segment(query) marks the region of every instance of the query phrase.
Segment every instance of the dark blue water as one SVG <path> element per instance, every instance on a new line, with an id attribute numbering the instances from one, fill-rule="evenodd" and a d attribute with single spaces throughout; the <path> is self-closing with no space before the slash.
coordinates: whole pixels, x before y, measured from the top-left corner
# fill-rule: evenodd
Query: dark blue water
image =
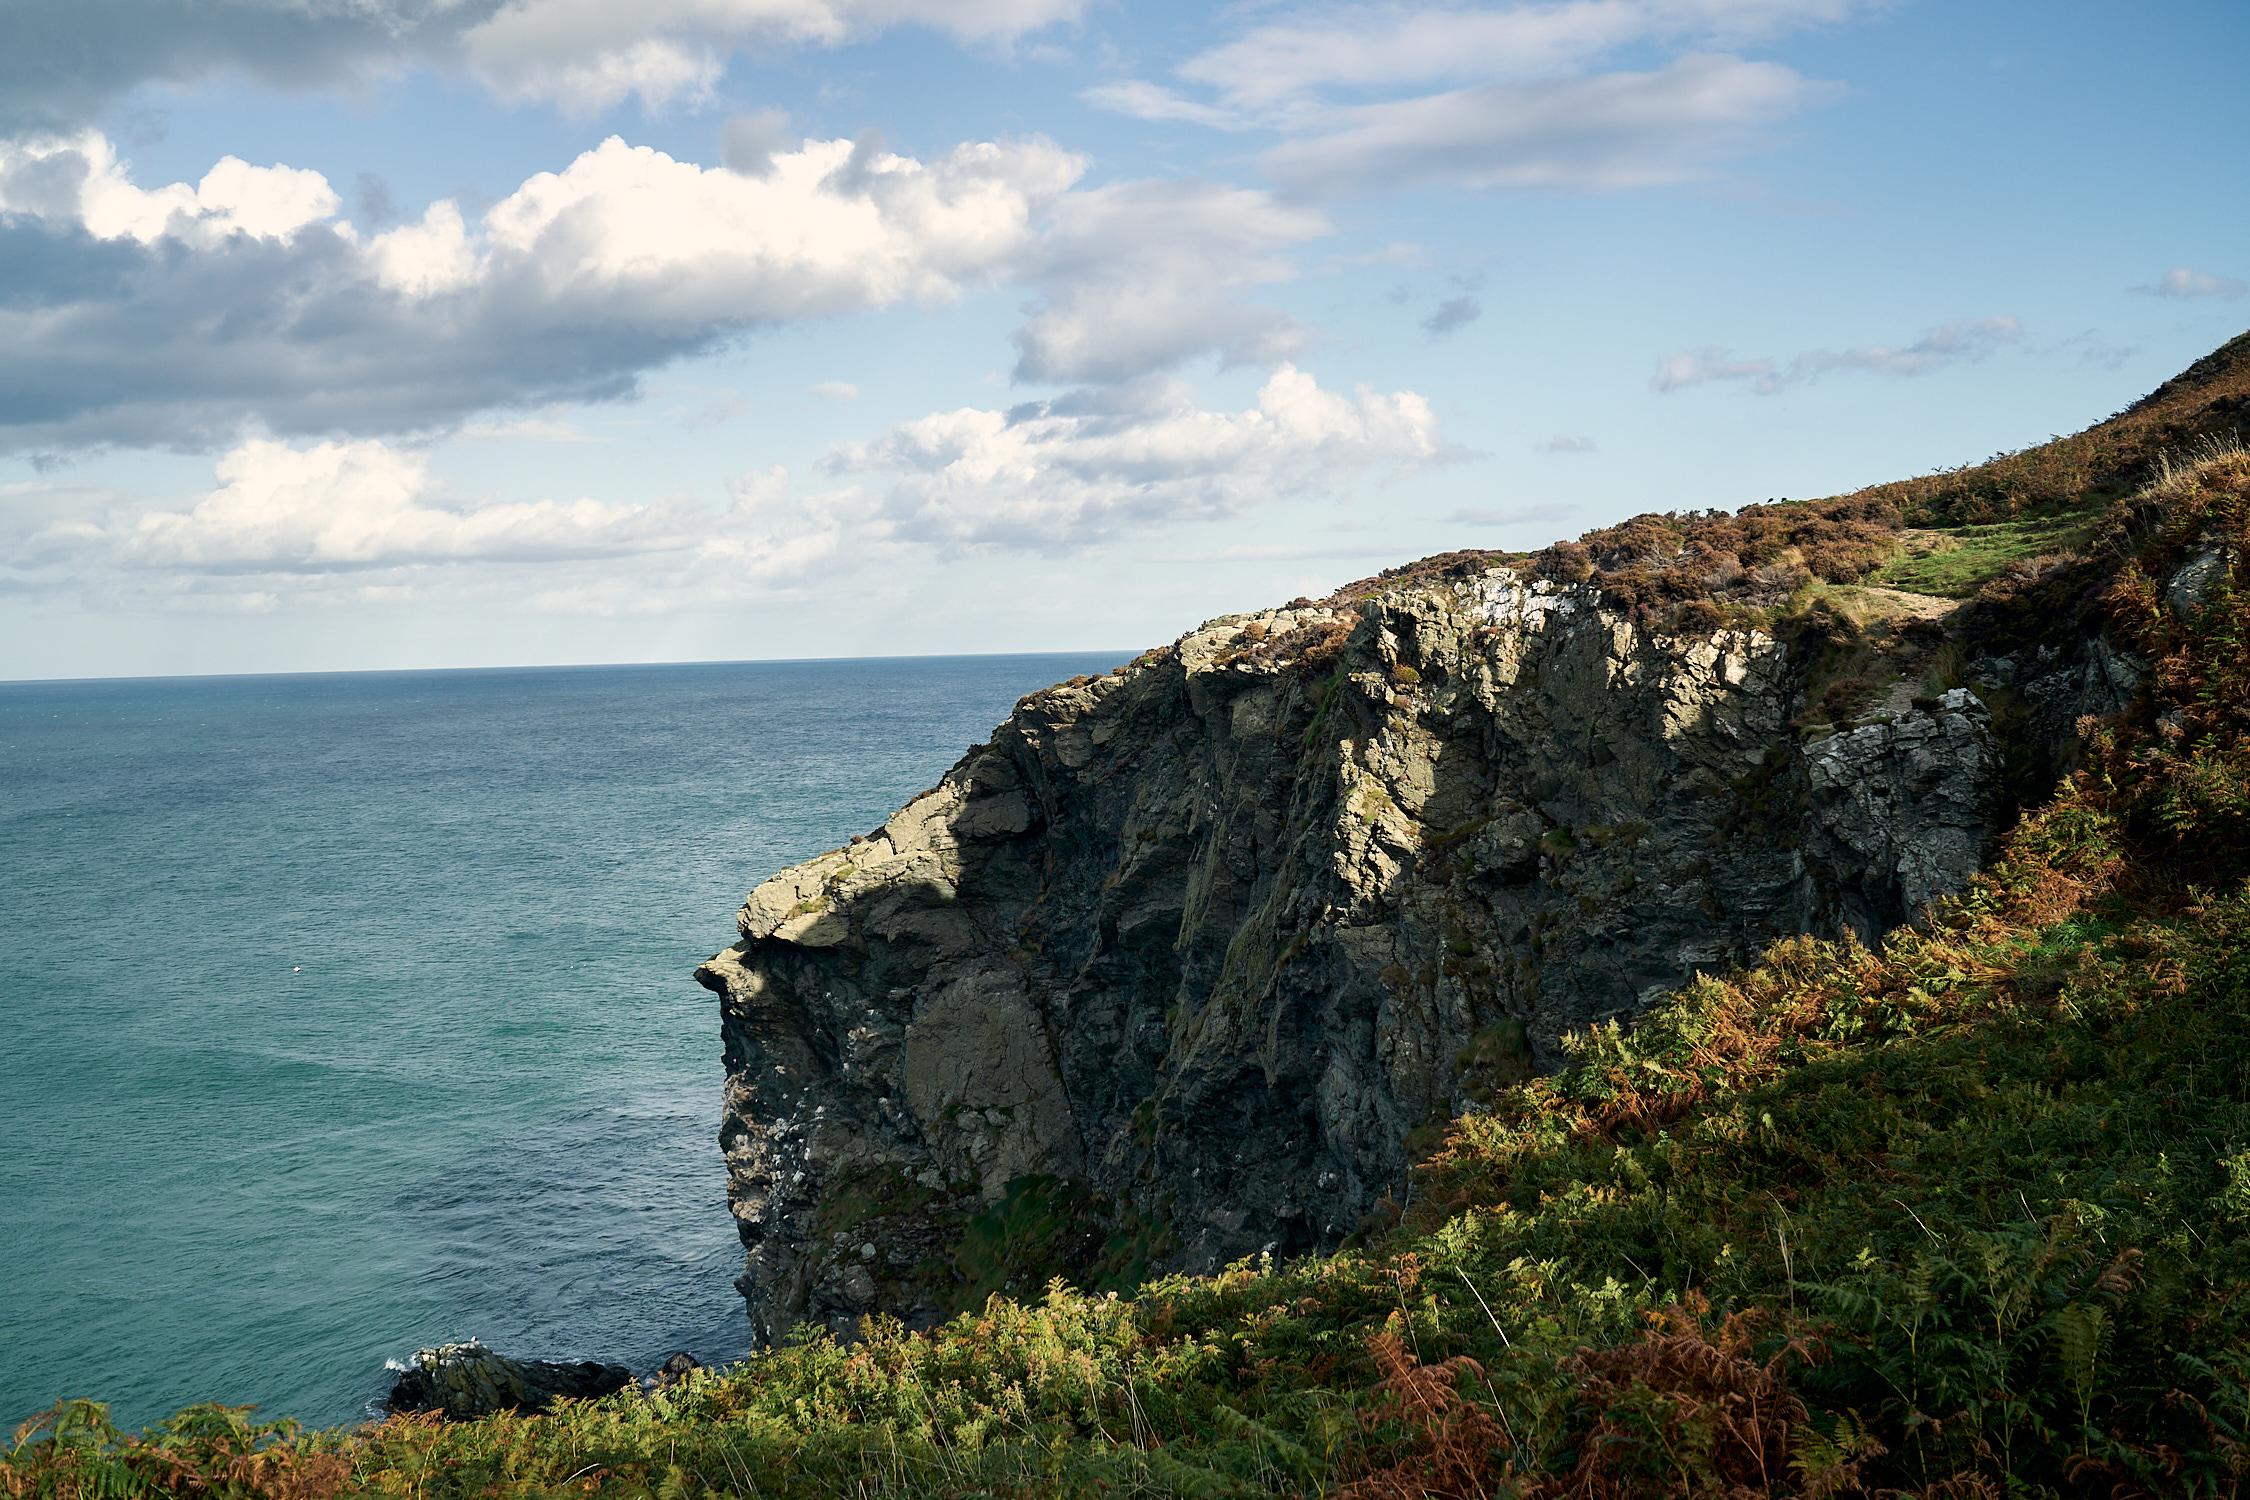
<path id="1" fill-rule="evenodd" d="M 732 941 L 731 908 L 765 874 L 873 828 L 992 728 L 1023 692 L 1124 659 L 1123 654 L 0 684 L 0 1384 L 0 1431 L 62 1396 L 95 1396 L 133 1426 L 200 1399 L 249 1404 L 323 1425 L 358 1419 L 384 1388 L 384 1360 L 471 1334 L 510 1353 L 650 1363 L 678 1347 L 721 1360 L 747 1348 L 716 1128 L 721 1069 L 715 1001 L 689 978 L 695 963 Z"/>

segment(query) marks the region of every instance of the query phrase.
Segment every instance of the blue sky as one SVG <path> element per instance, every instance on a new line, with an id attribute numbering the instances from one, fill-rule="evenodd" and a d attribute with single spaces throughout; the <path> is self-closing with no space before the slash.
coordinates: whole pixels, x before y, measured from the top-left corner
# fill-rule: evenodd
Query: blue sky
<path id="1" fill-rule="evenodd" d="M 1635 513 L 1830 494 L 2040 441 L 2116 410 L 2250 323 L 2244 12 L 2238 5 L 1938 4 L 1931 0 L 1563 0 L 1563 4 L 1165 6 L 1019 0 L 0 0 L 0 678 L 1145 647 L 1214 614 L 1281 601 L 1441 549 L 1533 546 Z"/>

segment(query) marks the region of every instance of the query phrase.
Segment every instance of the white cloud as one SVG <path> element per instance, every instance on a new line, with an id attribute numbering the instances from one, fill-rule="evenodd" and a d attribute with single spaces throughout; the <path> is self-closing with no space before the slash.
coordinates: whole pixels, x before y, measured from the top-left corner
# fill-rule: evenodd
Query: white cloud
<path id="1" fill-rule="evenodd" d="M 1563 454 L 1592 453 L 1598 451 L 1596 442 L 1590 437 L 1575 437 L 1559 434 L 1534 449 L 1539 452 Z"/>
<path id="2" fill-rule="evenodd" d="M 816 384 L 808 388 L 812 393 L 828 399 L 845 402 L 852 402 L 858 400 L 861 393 L 858 387 L 850 382 L 840 381 L 829 381 Z"/>
<path id="3" fill-rule="evenodd" d="M 145 245 L 169 237 L 207 248 L 236 233 L 285 241 L 336 214 L 341 201 L 319 172 L 282 166 L 254 167 L 232 156 L 223 157 L 193 189 L 181 182 L 148 191 L 135 186 L 110 142 L 97 131 L 0 141 L 0 213 L 22 214 L 60 223 L 76 223 L 99 240 L 130 239 Z"/>
<path id="4" fill-rule="evenodd" d="M 625 6 L 610 0 L 511 0 L 494 15 L 465 32 L 461 44 L 465 58 L 483 80 L 505 97 L 551 99 L 577 111 L 598 112 L 636 93 L 650 108 L 707 96 L 731 51 L 747 45 L 802 44 L 833 46 L 909 22 L 942 31 L 962 41 L 1008 40 L 1079 15 L 1083 0 L 644 0 Z"/>
<path id="5" fill-rule="evenodd" d="M 1269 364 L 1297 353 L 1302 333 L 1285 313 L 1241 300 L 1250 287 L 1294 277 L 1294 267 L 1277 251 L 1328 232 L 1327 220 L 1315 211 L 1278 202 L 1271 194 L 1196 180 L 1127 182 L 1059 199 L 1030 274 L 1047 298 L 1014 338 L 1019 350 L 1017 379 L 1056 382 L 1125 380 L 1166 368 L 1214 348 L 1229 363 Z"/>
<path id="6" fill-rule="evenodd" d="M 1773 394 L 1789 386 L 1806 384 L 1837 371 L 1862 371 L 1902 377 L 1919 376 L 1951 365 L 1981 361 L 2000 349 L 2021 342 L 2022 330 L 2018 320 L 2006 316 L 1947 323 L 1902 346 L 1870 346 L 1839 351 L 1815 350 L 1799 353 L 1783 367 L 1770 358 L 1742 360 L 1714 347 L 1660 358 L 1651 386 L 1661 393 L 1712 382 L 1747 382 L 1758 394 Z"/>
<path id="7" fill-rule="evenodd" d="M 1016 340 L 1018 379 L 1062 383 L 1129 381 L 1211 352 L 1227 363 L 1271 365 L 1298 353 L 1304 333 L 1283 311 L 1250 300 L 1258 287 L 1296 275 L 1287 250 L 1330 230 L 1323 214 L 1265 193 L 1200 180 L 1124 182 L 1073 192 L 1087 161 L 1042 140 L 964 145 L 924 162 L 885 150 L 878 139 L 810 141 L 760 157 L 756 172 L 703 167 L 612 137 L 559 170 L 534 175 L 472 222 L 451 199 L 370 238 L 337 219 L 338 199 L 318 173 L 225 161 L 198 186 L 138 187 L 108 140 L 89 134 L 12 144 L 0 161 L 0 210 L 56 239 L 58 269 L 93 236 L 97 275 L 60 273 L 51 295 L 32 284 L 0 312 L 0 393 L 0 424 L 0 448 L 79 448 L 107 443 L 223 446 L 255 430 L 278 436 L 435 433 L 492 408 L 612 398 L 635 391 L 641 372 L 750 329 L 894 306 L 945 304 L 969 290 L 1016 281 L 1040 294 Z M 743 409 L 740 401 L 684 417 L 719 422 Z"/>
<path id="8" fill-rule="evenodd" d="M 1216 96 L 1208 101 L 1144 80 L 1119 80 L 1085 92 L 1088 103 L 1126 115 L 1233 130 L 1271 128 L 1293 138 L 1259 158 L 1275 178 L 1302 194 L 1374 192 L 1438 182 L 1480 188 L 1625 188 L 1686 180 L 1705 174 L 1716 160 L 1756 146 L 1766 127 L 1835 91 L 1778 64 L 1749 61 L 1717 50 L 1803 26 L 1834 22 L 1870 6 L 1862 0 L 1563 0 L 1559 3 L 1484 7 L 1390 3 L 1331 7 L 1261 25 L 1180 65 L 1176 75 Z M 1600 71 L 1605 60 L 1634 48 L 1688 51 L 1648 72 Z"/>
<path id="9" fill-rule="evenodd" d="M 81 591 L 168 609 L 238 611 L 393 598 L 478 597 L 528 608 L 640 614 L 807 585 L 838 575 L 972 551 L 1066 552 L 1330 490 L 1368 473 L 1397 473 L 1454 456 L 1424 398 L 1412 392 L 1337 394 L 1287 365 L 1274 372 L 1248 411 L 1203 411 L 1179 383 L 1157 379 L 1006 411 L 960 409 L 901 423 L 870 441 L 838 445 L 821 467 L 838 487 L 800 495 L 780 465 L 728 480 L 729 508 L 716 511 L 683 494 L 643 503 L 464 496 L 433 474 L 427 454 L 369 439 L 300 446 L 262 439 L 235 445 L 214 464 L 215 487 L 185 503 L 155 504 L 87 486 L 39 485 L 0 489 L 0 563 L 7 588 Z"/>
<path id="10" fill-rule="evenodd" d="M 198 186 L 137 187 L 107 141 L 93 134 L 8 144 L 0 158 L 0 209 L 57 236 L 93 234 L 101 276 L 69 275 L 51 297 L 32 286 L 0 314 L 0 390 L 37 391 L 37 399 L 0 403 L 0 445 L 71 447 L 90 443 L 228 441 L 254 416 L 279 433 L 437 428 L 497 403 L 609 397 L 632 389 L 637 372 L 745 329 L 914 302 L 928 306 L 1013 276 L 1043 255 L 1040 225 L 1087 164 L 1042 140 L 964 145 L 926 162 L 888 152 L 875 140 L 810 142 L 773 158 L 765 177 L 694 165 L 613 137 L 557 173 L 537 173 L 471 225 L 450 200 L 369 241 L 323 217 L 339 205 L 318 173 L 223 162 Z"/>
<path id="11" fill-rule="evenodd" d="M 698 537 L 691 515 L 676 505 L 602 505 L 591 500 L 450 504 L 422 457 L 373 441 L 319 444 L 305 451 L 263 440 L 242 444 L 222 457 L 214 469 L 220 485 L 185 512 L 153 510 L 107 535 L 117 561 L 131 566 L 210 571 L 316 572 L 421 563 L 602 557 L 689 547 Z"/>
<path id="12" fill-rule="evenodd" d="M 1285 495 L 1322 491 L 1367 469 L 1404 469 L 1450 456 L 1426 399 L 1409 391 L 1382 395 L 1362 386 L 1353 398 L 1320 389 L 1313 378 L 1284 363 L 1272 373 L 1252 410 L 1210 413 L 1194 406 L 1184 386 L 1162 380 L 1005 411 L 963 409 L 904 422 L 879 439 L 838 448 L 827 464 L 831 472 L 891 474 L 888 488 L 836 503 L 864 505 L 863 523 L 899 540 L 929 543 L 944 551 L 1000 547 L 1059 551 L 1090 545 L 1127 530 L 1222 518 Z"/>
<path id="13" fill-rule="evenodd" d="M 1259 159 L 1274 178 L 1299 191 L 1327 194 L 1386 190 L 1440 182 L 1475 188 L 1632 188 L 1689 180 L 1707 174 L 1714 161 L 1752 145 L 1760 130 L 1826 93 L 1828 89 L 1784 66 L 1719 55 L 1694 55 L 1653 72 L 1491 85 L 1337 111 L 1340 128 L 1273 148 Z"/>
<path id="14" fill-rule="evenodd" d="M 718 317 L 749 322 L 820 316 L 914 299 L 940 303 L 958 295 L 960 279 L 990 277 L 1026 249 L 1034 215 L 1071 185 L 1087 163 L 1043 141 L 962 146 L 927 164 L 886 151 L 874 140 L 812 142 L 776 160 L 765 179 L 697 166 L 612 137 L 559 174 L 539 173 L 483 216 L 486 249 L 477 264 L 482 279 L 515 281 L 550 298 L 569 298 L 581 318 L 610 302 L 635 326 L 701 326 Z"/>
<path id="15" fill-rule="evenodd" d="M 2179 299 L 2208 296 L 2229 300 L 2240 298 L 2249 287 L 2240 279 L 2213 275 L 2182 267 L 2167 273 L 2152 285 L 2139 287 L 2134 290 L 2154 295 Z"/>

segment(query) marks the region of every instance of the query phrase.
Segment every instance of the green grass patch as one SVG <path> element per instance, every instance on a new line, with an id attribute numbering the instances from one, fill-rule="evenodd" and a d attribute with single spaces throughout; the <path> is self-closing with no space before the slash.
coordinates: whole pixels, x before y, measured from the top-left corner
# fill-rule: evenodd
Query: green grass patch
<path id="1" fill-rule="evenodd" d="M 1948 598 L 1968 598 L 2018 565 L 2074 552 L 2085 542 L 2092 516 L 2083 511 L 2058 515 L 2043 515 L 1937 531 L 1904 532 L 1902 555 L 1873 574 L 1871 582 L 1896 589 Z"/>

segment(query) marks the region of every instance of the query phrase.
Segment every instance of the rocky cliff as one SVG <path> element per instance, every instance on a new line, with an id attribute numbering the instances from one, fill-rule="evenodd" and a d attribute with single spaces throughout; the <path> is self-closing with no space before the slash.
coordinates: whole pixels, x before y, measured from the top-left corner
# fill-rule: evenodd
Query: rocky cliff
<path id="1" fill-rule="evenodd" d="M 1698 970 L 1728 969 L 1780 934 L 1854 932 L 1870 942 L 1968 879 L 1993 829 L 2000 758 L 1984 703 L 1966 688 L 1918 697 L 1912 669 L 1945 635 L 1861 601 L 1903 663 L 1900 686 L 1873 711 L 1807 732 L 1802 719 L 1823 643 L 1778 635 L 1753 614 L 1672 633 L 1596 591 L 1474 558 L 1329 601 L 1219 619 L 1116 672 L 1028 696 L 997 732 L 879 830 L 760 884 L 737 915 L 742 941 L 697 971 L 723 1001 L 727 1075 L 722 1143 L 748 1264 L 739 1284 L 764 1337 L 811 1319 L 847 1334 L 871 1310 L 924 1322 L 984 1291 L 1060 1268 L 1083 1280 L 1335 1246 L 1401 1190 L 1415 1133 L 1558 1058 L 1566 1032 L 1627 1018 Z M 2054 667 L 2052 716 L 2109 710 L 2131 689 L 2129 668 L 2106 655 Z"/>

